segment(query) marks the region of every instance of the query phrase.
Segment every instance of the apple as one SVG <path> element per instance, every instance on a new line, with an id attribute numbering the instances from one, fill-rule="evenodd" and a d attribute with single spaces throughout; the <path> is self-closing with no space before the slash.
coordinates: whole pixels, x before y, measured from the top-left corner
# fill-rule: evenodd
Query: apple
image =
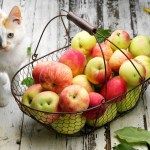
<path id="1" fill-rule="evenodd" d="M 109 39 L 112 43 L 110 43 L 110 46 L 112 49 L 114 51 L 119 48 L 120 49 L 127 49 L 129 47 L 131 39 L 130 40 L 130 36 L 126 31 L 122 30 L 115 30 L 111 35 Z M 112 45 L 114 44 L 117 46 Z"/>
<path id="2" fill-rule="evenodd" d="M 59 101 L 61 111 L 66 112 L 74 112 L 78 111 L 85 110 L 88 108 L 89 104 L 89 95 L 87 91 L 82 86 L 76 85 L 71 85 L 67 87 L 63 89 L 63 90 L 60 94 L 60 103 Z"/>
<path id="3" fill-rule="evenodd" d="M 105 60 L 109 61 L 110 58 L 113 53 L 113 50 L 109 47 L 111 46 L 109 46 L 104 43 L 99 44 L 101 45 L 97 44 L 96 45 L 92 50 L 92 55 L 91 53 L 92 57 L 92 58 L 97 57 L 103 57 L 101 50 L 103 51 L 104 57 Z"/>
<path id="4" fill-rule="evenodd" d="M 91 119 L 95 119 L 103 115 L 106 109 L 106 104 L 102 104 L 105 102 L 104 97 L 100 94 L 96 92 L 90 92 L 89 95 L 90 100 L 89 107 L 89 108 L 93 108 L 94 109 L 87 110 L 84 114 L 84 115 L 88 120 Z"/>
<path id="5" fill-rule="evenodd" d="M 117 76 L 118 77 L 114 77 L 105 83 L 102 87 L 100 91 L 100 95 L 101 93 L 105 98 L 106 101 L 111 101 L 111 103 L 116 103 L 120 101 L 124 98 L 123 93 L 124 95 L 127 91 L 127 88 L 126 83 L 121 77 Z M 118 97 L 117 99 L 115 98 Z"/>
<path id="6" fill-rule="evenodd" d="M 41 62 L 35 65 L 35 66 L 32 71 L 32 76 L 35 82 L 36 83 L 40 83 L 39 78 L 41 72 L 46 66 L 47 68 L 47 66 L 49 63 L 49 61 L 44 61 L 46 62 Z"/>
<path id="7" fill-rule="evenodd" d="M 105 112 L 102 116 L 97 119 L 95 119 L 87 120 L 87 124 L 91 126 L 99 127 L 102 126 L 111 121 L 117 116 L 117 110 L 116 103 L 112 103 L 114 104 L 109 104 L 107 107 L 107 108 Z"/>
<path id="8" fill-rule="evenodd" d="M 22 103 L 25 105 L 30 107 L 34 97 L 38 94 L 43 91 L 43 89 L 40 84 L 35 84 L 31 86 L 25 91 L 25 92 L 22 97 Z"/>
<path id="9" fill-rule="evenodd" d="M 71 49 L 66 51 L 65 51 L 59 59 L 58 61 L 68 66 L 72 70 L 73 76 L 75 76 L 83 73 L 86 63 L 86 58 L 80 51 Z"/>
<path id="10" fill-rule="evenodd" d="M 75 76 L 72 81 L 72 84 L 75 85 L 79 85 L 83 87 L 87 90 L 88 94 L 90 92 L 92 92 L 94 91 L 94 87 L 88 80 L 86 76 L 87 75 L 81 74 L 76 76 Z"/>
<path id="11" fill-rule="evenodd" d="M 146 79 L 150 78 L 150 58 L 149 57 L 144 55 L 139 55 L 141 56 L 136 56 L 134 59 L 141 63 L 145 68 L 146 70 L 146 74 L 145 79 Z"/>
<path id="12" fill-rule="evenodd" d="M 59 119 L 50 124 L 52 128 L 58 132 L 58 133 L 65 134 L 73 134 L 79 132 L 84 126 L 86 122 L 86 118 L 81 114 L 63 114 L 65 115 L 61 115 Z"/>
<path id="13" fill-rule="evenodd" d="M 95 57 L 91 59 L 87 64 L 85 68 L 85 74 L 87 77 L 87 78 L 91 83 L 96 84 L 103 84 L 101 83 L 105 82 L 106 79 L 105 78 L 105 74 L 107 79 L 111 78 L 110 77 L 112 72 L 110 67 L 108 63 L 108 62 L 101 57 Z M 106 75 L 105 73 L 105 66 L 106 64 Z M 104 63 L 105 61 L 105 64 Z"/>
<path id="14" fill-rule="evenodd" d="M 112 55 L 110 58 L 109 62 L 111 69 L 117 73 L 119 72 L 119 69 L 122 63 L 129 59 L 133 59 L 133 57 L 131 53 L 129 51 L 121 49 L 123 50 L 119 51 L 121 50 L 116 50 Z"/>
<path id="15" fill-rule="evenodd" d="M 40 76 L 40 78 L 39 78 L 41 86 L 46 90 L 49 90 L 55 92 L 59 94 L 64 88 L 72 84 L 72 81 L 73 77 L 71 69 L 66 65 L 58 62 L 54 62 L 52 61 L 41 71 Z"/>
<path id="16" fill-rule="evenodd" d="M 40 110 L 38 111 L 34 111 L 34 114 L 33 114 L 36 119 L 41 122 L 47 124 L 51 123 L 59 118 L 59 114 L 54 114 L 54 113 L 59 111 L 59 97 L 55 92 L 49 91 L 44 91 L 38 94 L 34 97 L 32 102 L 31 103 L 31 108 L 33 108 L 37 110 Z M 44 112 L 49 112 L 47 113 Z M 50 114 L 51 113 L 53 114 Z"/>
<path id="17" fill-rule="evenodd" d="M 134 59 L 130 59 L 132 60 L 128 60 L 123 63 L 120 67 L 119 72 L 120 77 L 124 79 L 127 84 L 131 86 L 136 86 L 141 83 L 142 83 L 142 82 L 145 77 L 146 73 L 145 67 Z M 139 71 L 140 75 L 138 74 Z M 134 63 L 135 67 L 133 65 Z M 136 66 L 137 70 L 135 68 Z M 138 72 L 137 71 L 138 69 Z"/>
<path id="18" fill-rule="evenodd" d="M 120 112 L 124 112 L 133 108 L 136 104 L 139 98 L 139 96 L 141 92 L 141 85 L 137 87 L 127 86 L 127 92 L 126 96 L 122 101 L 117 103 L 117 111 Z"/>
<path id="19" fill-rule="evenodd" d="M 134 37 L 131 42 L 129 49 L 129 50 L 134 57 L 141 55 L 145 55 L 149 57 L 150 57 L 150 38 L 147 36 L 141 35 L 137 35 L 139 36 Z"/>
<path id="20" fill-rule="evenodd" d="M 78 33 L 72 38 L 71 42 L 71 46 L 73 50 L 74 49 L 78 50 L 84 54 L 85 55 L 89 54 L 94 46 L 96 45 L 96 41 L 95 37 L 91 35 L 87 32 L 86 31 L 82 31 Z"/>

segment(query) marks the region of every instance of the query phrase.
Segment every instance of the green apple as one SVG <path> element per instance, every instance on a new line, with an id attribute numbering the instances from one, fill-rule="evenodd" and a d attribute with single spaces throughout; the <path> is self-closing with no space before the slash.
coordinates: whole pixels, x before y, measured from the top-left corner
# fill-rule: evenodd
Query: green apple
<path id="1" fill-rule="evenodd" d="M 129 60 L 131 61 L 128 60 L 123 63 L 120 67 L 119 72 L 120 77 L 124 79 L 127 84 L 128 85 L 132 86 L 136 86 L 142 82 L 145 77 L 146 73 L 145 67 L 142 65 L 137 61 L 133 59 Z M 134 68 L 133 63 L 137 69 L 137 70 Z M 139 71 L 140 75 L 138 74 Z M 138 72 L 137 71 L 138 69 Z"/>
<path id="2" fill-rule="evenodd" d="M 95 57 L 91 59 L 87 64 L 85 68 L 85 72 L 84 72 L 87 78 L 91 83 L 96 84 L 101 84 L 105 82 L 105 66 L 106 64 L 106 76 L 108 80 L 110 77 L 112 72 L 108 62 L 101 57 Z M 104 63 L 105 60 L 105 64 Z"/>
<path id="3" fill-rule="evenodd" d="M 134 37 L 131 42 L 129 49 L 129 50 L 134 57 L 141 55 L 145 55 L 149 57 L 150 57 L 150 38 L 147 36 L 141 35 L 137 35 L 139 36 Z"/>
<path id="4" fill-rule="evenodd" d="M 120 112 L 124 112 L 133 108 L 136 104 L 139 98 L 139 97 L 141 90 L 141 85 L 137 87 L 135 87 L 135 88 L 131 86 L 127 86 L 127 90 L 128 92 L 126 96 L 126 98 L 125 98 L 120 102 L 117 103 L 117 111 Z"/>
<path id="5" fill-rule="evenodd" d="M 116 47 L 119 47 L 121 49 L 127 49 L 129 47 L 131 39 L 130 40 L 130 36 L 126 31 L 122 30 L 115 30 L 111 35 L 109 38 L 109 39 L 112 43 L 111 43 L 110 42 L 110 46 L 113 50 L 114 51 L 119 48 Z M 112 45 L 113 42 L 116 46 L 113 45 L 113 43 Z"/>
<path id="6" fill-rule="evenodd" d="M 134 58 L 134 59 L 138 61 L 144 66 L 146 70 L 146 74 L 145 79 L 146 79 L 150 78 L 150 58 L 149 57 L 144 55 L 141 55 Z"/>
<path id="7" fill-rule="evenodd" d="M 65 114 L 61 116 L 60 117 L 60 118 L 54 122 L 52 123 L 51 124 L 52 128 L 58 132 L 58 133 L 65 134 L 73 134 L 79 132 L 84 126 L 86 122 L 86 118 L 81 114 Z"/>
<path id="8" fill-rule="evenodd" d="M 106 110 L 104 114 L 96 120 L 97 119 L 91 120 L 87 120 L 87 124 L 91 126 L 95 126 L 98 127 L 102 126 L 111 121 L 115 118 L 117 114 L 117 110 L 116 103 L 112 103 L 114 104 L 110 104 L 108 105 Z"/>
<path id="9" fill-rule="evenodd" d="M 58 119 L 59 117 L 59 115 L 57 114 L 53 114 L 59 111 L 59 97 L 55 92 L 49 91 L 45 91 L 43 92 L 42 92 L 38 94 L 34 97 L 32 102 L 31 103 L 31 107 L 37 110 L 40 110 L 38 111 L 34 111 L 34 116 L 37 120 L 42 122 L 46 124 L 48 124 Z M 44 113 L 47 112 L 49 113 Z"/>
<path id="10" fill-rule="evenodd" d="M 83 87 L 87 90 L 88 94 L 90 92 L 92 92 L 94 91 L 94 87 L 88 80 L 86 76 L 86 75 L 81 74 L 76 76 L 75 76 L 72 81 L 72 84 L 79 85 Z"/>
<path id="11" fill-rule="evenodd" d="M 35 84 L 31 86 L 25 91 L 24 95 L 23 93 L 22 102 L 24 105 L 31 106 L 31 103 L 34 97 L 38 94 L 43 91 L 43 89 L 40 84 Z"/>
<path id="12" fill-rule="evenodd" d="M 31 86 L 25 91 L 25 93 L 23 95 L 22 99 L 22 103 L 27 106 L 28 106 L 28 107 L 22 106 L 23 111 L 28 115 L 30 116 L 30 115 L 32 111 L 30 108 L 27 108 L 32 106 L 31 105 L 31 104 L 34 97 L 38 94 L 43 91 L 43 89 L 40 84 L 35 84 Z"/>
<path id="13" fill-rule="evenodd" d="M 96 41 L 95 37 L 91 35 L 87 32 L 86 31 L 82 31 L 78 33 L 72 38 L 71 43 L 71 47 L 74 49 L 78 50 L 84 54 L 87 55 L 91 52 L 92 48 L 96 45 Z"/>

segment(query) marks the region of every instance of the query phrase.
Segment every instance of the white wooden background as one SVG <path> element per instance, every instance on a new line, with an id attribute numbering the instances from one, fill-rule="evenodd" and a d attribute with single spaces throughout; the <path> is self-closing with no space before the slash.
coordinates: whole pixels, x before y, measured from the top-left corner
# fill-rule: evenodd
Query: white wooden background
<path id="1" fill-rule="evenodd" d="M 7 97 L 11 100 L 8 106 L 4 108 L 0 108 L 0 150 L 105 150 L 105 149 L 109 150 L 120 141 L 115 138 L 114 131 L 121 128 L 128 126 L 132 126 L 150 129 L 150 93 L 150 87 L 146 92 L 144 100 L 141 100 L 136 108 L 125 116 L 113 121 L 108 129 L 102 128 L 91 134 L 86 137 L 74 137 L 62 136 L 48 130 L 27 116 L 22 113 L 19 109 L 17 104 L 12 97 Z M 150 0 L 0 0 L 0 7 L 8 13 L 13 6 L 17 5 L 21 8 L 24 22 L 26 26 L 28 35 L 31 39 L 32 46 L 32 50 L 34 50 L 42 30 L 47 22 L 53 17 L 59 14 L 59 10 L 62 8 L 68 11 L 72 11 L 78 15 L 82 17 L 88 21 L 92 24 L 100 27 L 105 29 L 109 29 L 113 30 L 118 29 L 123 29 L 130 33 L 133 38 L 136 34 L 150 35 L 150 14 L 144 12 L 143 9 L 145 7 L 150 7 Z M 57 48 L 61 45 L 63 40 L 62 27 L 58 22 L 55 22 L 47 31 L 44 35 L 43 39 L 38 51 L 39 55 L 43 55 Z M 74 25 L 70 23 L 70 32 L 72 36 L 78 32 L 78 28 Z M 138 146 L 137 144 L 136 148 L 143 150 L 148 150 L 147 146 Z M 146 119 L 144 124 L 144 118 Z"/>

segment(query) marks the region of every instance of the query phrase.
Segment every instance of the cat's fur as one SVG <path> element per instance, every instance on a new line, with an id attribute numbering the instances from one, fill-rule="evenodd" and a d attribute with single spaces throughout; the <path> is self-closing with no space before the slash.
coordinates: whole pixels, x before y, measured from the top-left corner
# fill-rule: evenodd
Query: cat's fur
<path id="1" fill-rule="evenodd" d="M 26 59 L 27 55 L 27 48 L 29 45 L 29 39 L 27 38 L 25 29 L 22 22 L 22 18 L 20 9 L 16 6 L 14 6 L 7 17 L 2 10 L 1 12 L 0 10 L 0 106 L 4 106 L 7 105 L 8 101 L 8 90 L 7 86 L 11 84 L 7 82 L 9 81 L 10 80 L 11 81 L 14 75 L 19 68 L 22 62 Z M 7 77 L 5 73 L 9 74 L 8 75 L 8 77 Z M 9 76 L 9 80 L 8 79 Z"/>

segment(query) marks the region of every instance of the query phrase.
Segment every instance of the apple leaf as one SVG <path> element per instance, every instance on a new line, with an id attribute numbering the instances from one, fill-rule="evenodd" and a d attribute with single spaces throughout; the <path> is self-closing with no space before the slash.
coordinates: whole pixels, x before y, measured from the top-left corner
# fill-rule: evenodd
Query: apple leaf
<path id="1" fill-rule="evenodd" d="M 113 147 L 113 150 L 137 150 L 135 149 L 129 145 L 125 143 L 121 143 L 121 144 L 116 145 L 118 146 Z"/>
<path id="2" fill-rule="evenodd" d="M 30 56 L 31 54 L 31 47 L 28 47 L 27 50 L 27 56 Z"/>
<path id="3" fill-rule="evenodd" d="M 107 29 L 103 30 L 105 29 L 97 29 L 97 33 L 94 35 L 97 37 L 98 41 L 98 43 L 102 43 L 105 39 L 106 38 L 108 37 L 111 35 L 111 30 Z M 104 38 L 102 37 L 103 36 L 106 37 Z M 101 35 L 102 35 L 101 37 L 100 35 Z"/>
<path id="4" fill-rule="evenodd" d="M 144 11 L 148 13 L 150 13 L 150 8 L 144 8 Z"/>
<path id="5" fill-rule="evenodd" d="M 27 85 L 25 86 L 29 87 L 34 84 L 34 82 L 33 78 L 29 77 L 27 77 L 24 79 L 23 80 L 21 83 L 23 85 Z"/>
<path id="6" fill-rule="evenodd" d="M 140 128 L 132 127 L 126 127 L 121 129 L 120 129 L 116 131 L 115 132 L 119 139 L 126 141 L 128 143 L 133 143 L 142 144 L 142 143 L 146 144 L 146 143 L 150 145 L 150 131 L 145 130 Z"/>

